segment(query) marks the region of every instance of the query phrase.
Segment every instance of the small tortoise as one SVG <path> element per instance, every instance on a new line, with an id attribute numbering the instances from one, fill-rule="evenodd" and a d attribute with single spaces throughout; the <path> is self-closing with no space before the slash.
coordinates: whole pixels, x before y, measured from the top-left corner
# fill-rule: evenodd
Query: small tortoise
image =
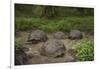
<path id="1" fill-rule="evenodd" d="M 32 42 L 33 44 L 36 43 L 41 42 L 45 42 L 47 39 L 47 35 L 45 34 L 46 33 L 40 30 L 35 30 L 35 31 L 30 33 L 28 38 L 28 42 Z"/>
<path id="2" fill-rule="evenodd" d="M 53 37 L 56 39 L 64 39 L 65 37 L 65 33 L 64 33 L 60 31 L 55 33 L 54 32 Z"/>
<path id="3" fill-rule="evenodd" d="M 82 39 L 83 37 L 82 32 L 81 32 L 78 30 L 71 30 L 71 32 L 69 34 L 69 39 Z"/>
<path id="4" fill-rule="evenodd" d="M 64 56 L 66 49 L 64 45 L 60 40 L 55 39 L 51 39 L 46 42 L 44 44 L 41 48 L 40 50 L 40 54 L 48 57 L 53 57 L 53 58 L 57 57 L 61 57 Z"/>

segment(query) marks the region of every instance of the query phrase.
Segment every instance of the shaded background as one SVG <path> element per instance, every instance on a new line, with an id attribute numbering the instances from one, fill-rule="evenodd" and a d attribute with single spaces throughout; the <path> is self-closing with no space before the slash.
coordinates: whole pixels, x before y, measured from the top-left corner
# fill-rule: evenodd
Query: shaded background
<path id="1" fill-rule="evenodd" d="M 82 31 L 87 32 L 93 33 L 94 25 L 94 9 L 92 8 L 86 8 L 76 7 L 72 7 L 56 6 L 51 6 L 39 5 L 35 5 L 19 4 L 15 4 L 15 26 L 16 31 L 23 30 L 39 29 L 41 29 L 47 32 L 63 31 L 67 31 L 68 32 L 72 29 L 78 29 Z"/>

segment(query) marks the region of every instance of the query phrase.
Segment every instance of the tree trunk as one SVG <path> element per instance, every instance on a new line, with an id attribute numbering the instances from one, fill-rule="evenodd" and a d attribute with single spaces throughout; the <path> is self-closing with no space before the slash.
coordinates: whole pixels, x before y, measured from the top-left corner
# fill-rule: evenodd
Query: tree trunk
<path id="1" fill-rule="evenodd" d="M 41 15 L 41 17 L 50 18 L 54 18 L 56 15 L 56 11 L 55 7 L 51 6 L 43 6 L 43 8 L 41 12 L 42 12 Z"/>

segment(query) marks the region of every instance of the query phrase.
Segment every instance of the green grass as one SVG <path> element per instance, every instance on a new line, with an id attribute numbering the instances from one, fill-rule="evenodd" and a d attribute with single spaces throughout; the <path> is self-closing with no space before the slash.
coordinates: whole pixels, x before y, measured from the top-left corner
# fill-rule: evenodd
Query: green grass
<path id="1" fill-rule="evenodd" d="M 19 42 L 15 41 L 15 48 L 18 49 L 22 47 L 22 46 Z"/>
<path id="2" fill-rule="evenodd" d="M 48 19 L 38 18 L 30 17 L 32 18 L 20 17 L 16 17 L 15 20 L 15 24 L 16 30 L 25 30 L 36 29 L 40 29 L 45 31 L 48 32 L 62 31 L 66 31 L 67 32 L 71 30 L 72 29 L 78 29 L 84 31 L 88 31 L 89 32 L 93 31 L 93 23 L 94 21 L 92 16 L 89 16 L 85 17 L 63 17 L 52 19 Z"/>
<path id="3" fill-rule="evenodd" d="M 85 39 L 80 42 L 81 43 L 76 44 L 75 53 L 76 51 L 76 57 L 78 61 L 93 61 L 94 59 L 94 48 L 93 43 L 89 40 Z"/>

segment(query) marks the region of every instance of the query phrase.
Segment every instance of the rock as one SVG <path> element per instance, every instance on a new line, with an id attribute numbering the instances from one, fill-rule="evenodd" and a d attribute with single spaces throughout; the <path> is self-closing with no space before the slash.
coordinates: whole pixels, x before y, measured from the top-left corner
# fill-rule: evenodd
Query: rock
<path id="1" fill-rule="evenodd" d="M 62 39 L 66 38 L 65 35 L 66 34 L 60 31 L 55 33 L 54 32 L 53 37 L 56 39 Z"/>
<path id="2" fill-rule="evenodd" d="M 78 30 L 71 30 L 71 32 L 69 34 L 69 39 L 82 39 L 83 37 L 82 33 Z"/>
<path id="3" fill-rule="evenodd" d="M 28 42 L 36 43 L 41 42 L 45 42 L 47 39 L 47 35 L 45 34 L 46 33 L 40 30 L 35 30 L 35 31 L 30 33 L 28 38 Z"/>
<path id="4" fill-rule="evenodd" d="M 49 40 L 43 44 L 43 45 L 40 50 L 40 54 L 45 56 L 52 57 L 62 57 L 65 53 L 66 49 L 64 45 L 60 40 L 52 39 L 50 40 Z"/>

